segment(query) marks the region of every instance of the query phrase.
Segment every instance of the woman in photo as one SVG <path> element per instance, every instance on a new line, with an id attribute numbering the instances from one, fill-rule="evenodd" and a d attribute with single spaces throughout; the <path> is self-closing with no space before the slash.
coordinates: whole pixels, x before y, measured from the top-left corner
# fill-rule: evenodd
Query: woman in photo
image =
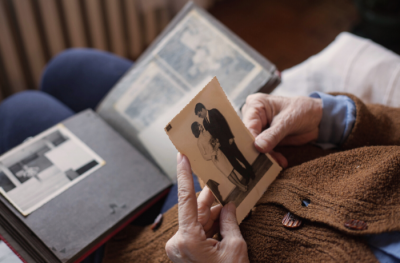
<path id="1" fill-rule="evenodd" d="M 229 181 L 238 187 L 241 191 L 246 192 L 247 190 L 247 186 L 241 183 L 236 172 L 231 164 L 227 158 L 222 152 L 219 148 L 220 144 L 218 139 L 212 137 L 210 133 L 198 122 L 194 122 L 191 126 L 192 132 L 194 136 L 198 139 L 197 144 L 201 154 L 206 161 L 212 161 L 217 168 L 227 177 Z"/>

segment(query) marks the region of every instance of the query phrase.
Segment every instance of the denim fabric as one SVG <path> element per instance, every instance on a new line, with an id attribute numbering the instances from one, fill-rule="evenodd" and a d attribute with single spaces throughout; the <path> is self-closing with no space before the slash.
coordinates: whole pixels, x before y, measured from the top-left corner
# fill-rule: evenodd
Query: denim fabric
<path id="1" fill-rule="evenodd" d="M 92 49 L 70 49 L 61 53 L 49 62 L 44 71 L 41 82 L 41 90 L 53 96 L 66 105 L 75 112 L 79 112 L 88 108 L 95 109 L 98 104 L 123 75 L 134 64 L 131 61 L 121 58 L 109 53 Z"/>

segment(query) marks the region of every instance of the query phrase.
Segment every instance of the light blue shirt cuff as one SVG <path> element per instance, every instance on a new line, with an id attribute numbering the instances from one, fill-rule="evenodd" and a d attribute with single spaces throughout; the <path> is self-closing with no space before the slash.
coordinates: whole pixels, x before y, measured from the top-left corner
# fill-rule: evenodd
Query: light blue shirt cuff
<path id="1" fill-rule="evenodd" d="M 323 107 L 323 114 L 320 126 L 319 136 L 317 142 L 320 147 L 325 149 L 332 148 L 341 144 L 347 139 L 354 125 L 356 118 L 356 107 L 353 101 L 349 97 L 340 95 L 338 96 L 333 96 L 319 92 L 314 92 L 308 96 L 315 98 L 321 98 Z M 400 262 L 400 232 L 392 232 L 375 235 L 370 235 L 366 237 L 368 243 L 377 259 L 382 263 L 396 263 Z"/>
<path id="2" fill-rule="evenodd" d="M 319 144 L 322 146 L 338 146 L 342 144 L 346 140 L 350 133 L 354 125 L 356 118 L 356 108 L 355 104 L 349 97 L 341 95 L 335 96 L 330 95 L 320 92 L 314 92 L 309 95 L 309 97 L 314 98 L 319 98 L 322 100 L 323 114 L 320 125 L 319 130 L 319 134 L 317 142 Z M 322 147 L 325 148 L 332 148 L 330 147 Z"/>
<path id="3" fill-rule="evenodd" d="M 400 262 L 400 232 L 397 231 L 393 232 L 385 233 L 374 235 L 368 235 L 366 238 L 368 245 L 372 246 L 372 250 L 377 259 L 381 262 Z"/>

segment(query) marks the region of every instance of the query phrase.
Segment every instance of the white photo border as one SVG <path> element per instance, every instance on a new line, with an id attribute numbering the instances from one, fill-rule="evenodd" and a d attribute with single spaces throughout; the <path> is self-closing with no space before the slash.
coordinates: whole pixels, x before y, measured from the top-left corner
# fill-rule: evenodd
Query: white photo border
<path id="1" fill-rule="evenodd" d="M 58 131 L 72 140 L 81 148 L 94 158 L 93 159 L 99 164 L 91 168 L 69 183 L 63 186 L 59 189 L 49 195 L 28 209 L 21 209 L 9 196 L 1 186 L 0 188 L 0 192 L 22 215 L 27 216 L 49 201 L 85 178 L 90 174 L 97 170 L 106 164 L 105 160 L 104 160 L 96 153 L 84 143 L 75 135 L 67 128 L 61 123 L 31 138 L 7 152 L 0 157 L 0 164 L 5 159 L 10 156 L 17 153 L 30 145 L 55 132 Z"/>

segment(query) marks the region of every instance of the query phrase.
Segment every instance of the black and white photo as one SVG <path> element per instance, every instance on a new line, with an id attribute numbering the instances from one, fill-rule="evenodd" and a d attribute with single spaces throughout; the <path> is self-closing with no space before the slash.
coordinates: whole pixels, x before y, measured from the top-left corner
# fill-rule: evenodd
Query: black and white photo
<path id="1" fill-rule="evenodd" d="M 0 191 L 22 214 L 26 216 L 45 203 L 91 173 L 106 163 L 95 153 L 66 128 L 60 124 L 28 140 L 0 157 Z"/>
<path id="2" fill-rule="evenodd" d="M 188 105 L 168 124 L 165 130 L 177 150 L 188 157 L 193 171 L 207 186 L 213 193 L 220 204 L 224 205 L 230 202 L 234 202 L 237 208 L 237 216 L 239 223 L 243 219 L 276 177 L 282 168 L 268 155 L 260 153 L 255 149 L 254 139 L 241 120 L 229 101 L 216 78 L 214 78 Z"/>
<path id="3" fill-rule="evenodd" d="M 15 253 L 14 252 L 0 236 L 0 263 L 24 263 L 19 256 Z"/>
<path id="4" fill-rule="evenodd" d="M 220 203 L 224 205 L 232 201 L 237 207 L 245 197 L 247 192 L 251 191 L 258 181 L 271 166 L 272 162 L 267 158 L 265 154 L 260 154 L 252 165 L 249 163 L 236 144 L 234 136 L 228 123 L 219 110 L 215 108 L 209 110 L 201 103 L 197 103 L 195 107 L 195 115 L 204 120 L 201 125 L 198 121 L 192 122 L 191 129 L 193 134 L 198 140 L 198 146 L 202 156 L 207 161 L 211 161 L 218 169 L 235 187 L 226 197 L 222 196 L 219 189 L 219 183 L 212 179 L 208 180 L 206 184 L 212 191 Z"/>

